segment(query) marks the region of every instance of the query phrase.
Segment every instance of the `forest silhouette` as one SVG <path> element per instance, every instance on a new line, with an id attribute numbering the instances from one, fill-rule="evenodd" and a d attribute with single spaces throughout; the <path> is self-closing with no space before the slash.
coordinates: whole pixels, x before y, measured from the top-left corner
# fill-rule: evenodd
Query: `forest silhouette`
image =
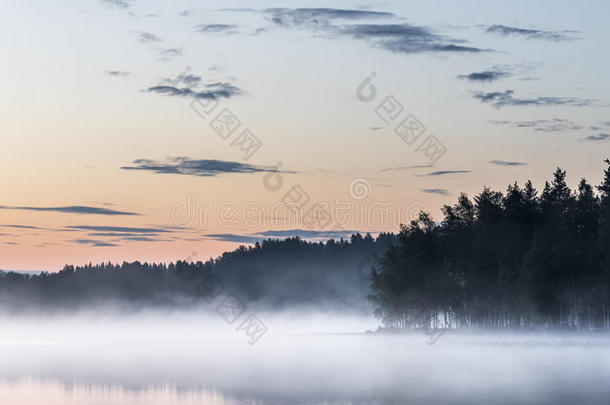
<path id="1" fill-rule="evenodd" d="M 594 187 L 583 178 L 573 192 L 566 183 L 566 172 L 558 168 L 539 193 L 530 181 L 521 186 L 514 182 L 504 193 L 485 188 L 472 199 L 461 193 L 456 204 L 442 207 L 443 219 L 436 223 L 427 212 L 400 228 L 399 234 L 382 233 L 377 236 L 355 234 L 348 240 L 309 242 L 296 237 L 282 240 L 267 240 L 249 247 L 244 246 L 205 262 L 179 261 L 168 264 L 133 263 L 66 266 L 60 272 L 31 275 L 12 272 L 0 273 L 0 306 L 8 312 L 63 310 L 114 303 L 129 304 L 135 307 L 186 307 L 201 304 L 201 287 L 214 283 L 246 304 L 255 303 L 273 309 L 310 306 L 339 310 L 370 311 L 372 305 L 375 314 L 387 327 L 403 329 L 418 328 L 551 328 L 593 329 L 610 328 L 610 159 L 600 186 Z"/>
<path id="2" fill-rule="evenodd" d="M 516 184 L 510 185 L 505 194 L 486 188 L 471 201 L 465 194 L 460 195 L 455 205 L 443 207 L 444 219 L 436 224 L 428 214 L 422 213 L 417 220 L 401 227 L 398 244 L 387 251 L 373 272 L 371 286 L 376 315 L 388 326 L 403 328 L 489 327 L 494 328 L 610 328 L 610 166 L 605 170 L 602 184 L 595 189 L 583 178 L 574 193 L 566 184 L 566 172 L 558 168 L 554 173 L 552 182 L 546 182 L 540 196 L 529 180 L 522 188 Z"/>

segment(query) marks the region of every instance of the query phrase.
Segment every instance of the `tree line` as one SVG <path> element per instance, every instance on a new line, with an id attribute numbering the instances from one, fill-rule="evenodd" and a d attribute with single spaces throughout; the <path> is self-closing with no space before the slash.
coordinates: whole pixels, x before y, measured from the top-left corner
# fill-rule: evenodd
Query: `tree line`
<path id="1" fill-rule="evenodd" d="M 504 193 L 485 188 L 472 199 L 461 193 L 456 204 L 442 207 L 443 220 L 435 223 L 429 214 L 423 212 L 416 221 L 401 226 L 397 244 L 389 248 L 372 271 L 370 297 L 375 307 L 375 313 L 386 326 L 401 328 L 568 328 L 581 329 L 610 328 L 610 160 L 606 160 L 607 165 L 601 185 L 595 187 L 582 178 L 576 191 L 571 190 L 566 183 L 566 172 L 558 168 L 539 194 L 530 180 L 522 186 L 511 184 Z"/>
<path id="2" fill-rule="evenodd" d="M 187 307 L 206 303 L 199 294 L 201 284 L 215 282 L 221 284 L 225 292 L 248 304 L 256 304 L 275 309 L 298 306 L 325 306 L 332 309 L 367 311 L 371 307 L 367 300 L 371 265 L 397 240 L 396 234 L 382 233 L 375 238 L 370 235 L 353 234 L 349 239 L 309 242 L 297 237 L 280 240 L 269 239 L 249 247 L 244 246 L 207 261 L 179 261 L 167 264 L 132 262 L 119 264 L 107 263 L 78 266 L 66 265 L 60 272 L 31 275 L 13 272 L 0 273 L 0 308 L 11 312 L 82 308 L 114 304 L 135 307 Z"/>

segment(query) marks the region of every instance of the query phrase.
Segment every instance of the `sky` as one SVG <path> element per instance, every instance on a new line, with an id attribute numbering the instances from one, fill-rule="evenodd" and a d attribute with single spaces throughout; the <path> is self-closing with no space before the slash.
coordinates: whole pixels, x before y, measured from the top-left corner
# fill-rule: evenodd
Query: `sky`
<path id="1" fill-rule="evenodd" d="M 610 150 L 610 57 L 607 52 L 609 3 L 602 1 L 477 2 L 229 1 L 54 0 L 37 3 L 3 0 L 0 16 L 0 45 L 5 54 L 0 77 L 0 187 L 0 269 L 57 271 L 65 265 L 93 262 L 204 260 L 254 241 L 295 235 L 311 240 L 337 238 L 356 232 L 393 232 L 425 210 L 439 221 L 443 204 L 452 204 L 462 191 L 473 197 L 485 186 L 504 191 L 509 183 L 531 180 L 539 190 L 558 165 L 567 171 L 570 185 L 575 186 L 582 176 L 598 185 Z"/>

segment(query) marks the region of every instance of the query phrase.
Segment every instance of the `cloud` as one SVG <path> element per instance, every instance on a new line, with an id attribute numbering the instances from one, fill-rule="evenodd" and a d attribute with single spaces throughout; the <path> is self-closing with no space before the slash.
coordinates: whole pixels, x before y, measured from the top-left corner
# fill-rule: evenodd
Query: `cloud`
<path id="1" fill-rule="evenodd" d="M 36 226 L 22 225 L 11 225 L 3 224 L 5 225 L 0 225 L 0 226 L 4 227 L 20 229 L 27 229 L 40 230 L 45 229 Z"/>
<path id="2" fill-rule="evenodd" d="M 230 98 L 234 96 L 243 94 L 242 90 L 230 83 L 214 83 L 206 85 L 207 90 L 197 91 L 187 87 L 180 88 L 164 85 L 154 86 L 147 89 L 148 92 L 170 96 L 187 97 L 192 97 L 198 99 L 210 99 L 215 100 L 221 98 Z"/>
<path id="3" fill-rule="evenodd" d="M 87 235 L 93 237 L 121 238 L 124 237 L 140 237 L 141 233 L 116 232 L 92 232 Z M 146 233 L 147 236 L 157 236 L 156 234 L 152 233 Z"/>
<path id="4" fill-rule="evenodd" d="M 162 239 L 156 238 L 149 236 L 129 236 L 125 237 L 122 237 L 121 240 L 126 241 L 147 242 L 166 242 L 171 240 L 166 239 Z"/>
<path id="5" fill-rule="evenodd" d="M 555 31 L 532 29 L 528 29 L 513 27 L 502 25 L 492 25 L 487 28 L 485 32 L 505 36 L 518 36 L 534 40 L 541 40 L 558 42 L 578 39 L 572 35 L 579 32 L 575 31 L 566 30 L 560 31 Z"/>
<path id="6" fill-rule="evenodd" d="M 445 189 L 433 188 L 429 188 L 431 189 L 421 189 L 422 192 L 433 194 L 445 195 L 449 195 L 449 192 Z"/>
<path id="7" fill-rule="evenodd" d="M 488 71 L 474 72 L 466 75 L 462 75 L 456 76 L 460 79 L 472 81 L 477 82 L 491 82 L 505 77 L 509 77 L 511 74 L 505 71 L 499 70 L 486 70 Z"/>
<path id="8" fill-rule="evenodd" d="M 238 26 L 234 24 L 202 24 L 194 27 L 199 32 L 208 34 L 213 33 L 220 34 L 218 33 L 229 34 L 233 34 L 238 33 Z"/>
<path id="9" fill-rule="evenodd" d="M 159 37 L 156 35 L 149 32 L 141 32 L 139 33 L 138 34 L 138 41 L 144 44 L 162 42 L 163 40 Z"/>
<path id="10" fill-rule="evenodd" d="M 125 77 L 130 75 L 130 72 L 126 71 L 121 71 L 112 70 L 108 71 L 105 71 L 104 73 L 109 76 L 121 77 Z"/>
<path id="11" fill-rule="evenodd" d="M 168 57 L 177 57 L 182 55 L 183 53 L 183 49 L 181 48 L 166 48 L 168 49 L 163 49 L 159 52 L 161 56 Z"/>
<path id="12" fill-rule="evenodd" d="M 443 171 L 436 171 L 421 175 L 416 176 L 418 177 L 429 176 L 440 176 L 450 174 L 456 174 L 471 173 L 471 171 L 467 170 L 447 170 Z"/>
<path id="13" fill-rule="evenodd" d="M 527 163 L 514 161 L 493 160 L 492 160 L 488 162 L 490 164 L 502 166 L 524 166 L 528 165 Z"/>
<path id="14" fill-rule="evenodd" d="M 64 213 L 82 214 L 105 215 L 139 215 L 141 214 L 130 212 L 113 210 L 111 209 L 97 207 L 83 206 L 74 206 L 52 207 L 39 207 L 17 206 L 0 206 L 0 209 L 11 210 L 43 211 L 59 212 Z"/>
<path id="15" fill-rule="evenodd" d="M 90 239 L 76 239 L 71 241 L 78 244 L 84 244 L 96 247 L 111 247 L 120 246 L 118 245 L 113 243 L 102 241 Z"/>
<path id="16" fill-rule="evenodd" d="M 497 121 L 493 120 L 489 121 L 495 124 L 506 125 L 511 125 L 517 128 L 532 128 L 538 132 L 554 132 L 573 131 L 582 129 L 582 127 L 574 122 L 566 119 L 556 118 L 552 119 L 546 119 L 527 121 Z"/>
<path id="17" fill-rule="evenodd" d="M 293 237 L 297 237 L 309 240 L 322 240 L 348 238 L 353 234 L 358 233 L 356 230 L 330 231 L 319 231 L 296 229 L 290 230 L 272 230 L 251 234 L 234 234 L 230 233 L 212 234 L 204 235 L 205 237 L 220 241 L 252 244 L 258 241 L 259 242 L 269 239 L 283 239 Z"/>
<path id="18" fill-rule="evenodd" d="M 324 26 L 329 25 L 332 20 L 354 20 L 365 19 L 388 18 L 396 17 L 394 13 L 365 10 L 339 9 L 327 8 L 299 8 L 295 9 L 285 8 L 269 8 L 262 11 L 266 14 L 270 16 L 270 19 L 274 24 L 282 26 L 302 26 L 300 25 Z"/>
<path id="19" fill-rule="evenodd" d="M 76 226 L 65 226 L 69 229 L 90 231 L 105 232 L 117 232 L 122 233 L 141 234 L 145 234 L 166 233 L 171 232 L 170 230 L 158 228 L 127 227 L 117 226 L 104 226 L 82 225 Z"/>
<path id="20" fill-rule="evenodd" d="M 345 237 L 347 235 L 349 236 L 359 232 L 355 230 L 329 231 L 317 231 L 311 230 L 293 229 L 291 230 L 270 230 L 258 233 L 260 235 L 265 237 L 274 238 L 281 238 L 296 237 L 296 236 L 307 239 L 314 238 L 322 238 L 326 239 L 335 238 Z"/>
<path id="21" fill-rule="evenodd" d="M 126 9 L 130 8 L 131 4 L 130 3 L 134 0 L 101 0 L 102 2 L 103 3 L 110 7 L 112 7 L 122 9 Z"/>
<path id="22" fill-rule="evenodd" d="M 187 67 L 185 70 L 173 78 L 166 78 L 161 81 L 164 84 L 175 86 L 199 86 L 202 82 L 202 77 L 191 73 L 191 68 Z"/>
<path id="23" fill-rule="evenodd" d="M 430 168 L 434 166 L 432 165 L 414 165 L 410 166 L 401 166 L 386 168 L 379 170 L 382 172 L 395 171 L 399 171 L 415 169 L 424 168 Z"/>
<path id="24" fill-rule="evenodd" d="M 228 161 L 201 159 L 203 160 L 193 160 L 187 157 L 178 157 L 174 158 L 168 158 L 168 162 L 158 162 L 146 159 L 138 159 L 133 162 L 134 166 L 124 166 L 120 169 L 127 170 L 138 170 L 151 171 L 158 174 L 172 174 L 189 175 L 205 177 L 217 176 L 224 173 L 244 173 L 281 172 L 276 168 L 269 166 L 259 166 L 243 163 Z M 292 173 L 284 171 L 283 173 Z"/>
<path id="25" fill-rule="evenodd" d="M 204 235 L 207 237 L 218 241 L 233 242 L 238 243 L 253 244 L 257 242 L 263 241 L 265 237 L 234 234 L 226 233 L 220 234 L 214 234 Z"/>
<path id="26" fill-rule="evenodd" d="M 368 10 L 352 9 L 317 8 L 270 8 L 259 11 L 264 14 L 274 27 L 290 29 L 299 29 L 322 34 L 329 38 L 348 38 L 365 41 L 371 46 L 397 53 L 406 53 L 410 54 L 430 52 L 435 53 L 479 53 L 490 51 L 466 45 L 466 41 L 436 34 L 430 28 L 403 23 L 372 23 L 371 20 L 396 19 L 396 15 L 392 13 Z M 228 11 L 240 11 L 257 12 L 251 9 L 229 9 Z M 257 32 L 266 30 L 262 28 Z"/>
<path id="27" fill-rule="evenodd" d="M 588 136 L 581 140 L 588 142 L 598 142 L 603 141 L 610 140 L 610 134 L 604 133 L 599 133 L 601 134 Z"/>
<path id="28" fill-rule="evenodd" d="M 593 101 L 588 99 L 583 99 L 568 97 L 547 97 L 525 98 L 516 98 L 513 96 L 514 92 L 513 90 L 507 90 L 503 92 L 477 92 L 473 93 L 473 97 L 479 100 L 483 103 L 489 104 L 497 108 L 508 106 L 572 106 L 579 107 L 592 105 Z"/>
<path id="29" fill-rule="evenodd" d="M 336 33 L 345 36 L 370 42 L 373 46 L 382 48 L 397 53 L 406 53 L 410 54 L 430 52 L 437 53 L 475 53 L 488 52 L 489 50 L 463 45 L 464 41 L 450 38 L 435 34 L 431 30 L 426 27 L 412 25 L 404 23 L 402 24 L 360 24 L 344 25 L 337 28 Z"/>
<path id="30" fill-rule="evenodd" d="M 149 87 L 146 92 L 176 97 L 191 97 L 197 99 L 201 99 L 216 100 L 222 98 L 230 98 L 236 96 L 243 95 L 244 91 L 232 83 L 224 82 L 203 83 L 202 77 L 191 73 L 191 69 L 188 68 L 174 78 L 164 78 L 157 86 Z"/>

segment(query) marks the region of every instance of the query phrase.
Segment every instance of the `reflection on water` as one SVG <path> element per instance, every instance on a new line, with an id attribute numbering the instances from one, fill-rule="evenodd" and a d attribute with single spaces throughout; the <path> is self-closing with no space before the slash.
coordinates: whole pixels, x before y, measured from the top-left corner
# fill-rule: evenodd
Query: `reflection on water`
<path id="1" fill-rule="evenodd" d="M 0 321 L 0 328 L 6 332 L 0 336 L 0 404 L 76 404 L 80 405 L 157 404 L 181 405 L 194 404 L 274 404 L 459 404 L 518 403 L 537 404 L 610 403 L 610 341 L 607 335 L 489 334 L 484 335 L 447 333 L 432 346 L 425 335 L 389 336 L 358 334 L 309 334 L 327 329 L 337 332 L 357 329 L 363 324 L 340 319 L 310 320 L 298 319 L 298 325 L 268 317 L 270 334 L 252 347 L 227 324 L 190 317 L 173 318 L 164 316 L 124 320 L 97 319 L 14 321 Z"/>
<path id="2" fill-rule="evenodd" d="M 179 390 L 170 386 L 129 389 L 119 386 L 96 384 L 63 383 L 58 381 L 48 380 L 44 381 L 29 379 L 23 379 L 18 381 L 6 382 L 0 382 L 0 403 L 5 404 L 36 405 L 40 404 L 51 405 L 120 405 L 124 404 L 135 405 L 155 405 L 160 404 L 193 405 L 197 404 L 222 405 L 245 403 L 256 403 L 252 402 L 231 399 L 224 397 L 221 393 L 205 390 Z"/>

